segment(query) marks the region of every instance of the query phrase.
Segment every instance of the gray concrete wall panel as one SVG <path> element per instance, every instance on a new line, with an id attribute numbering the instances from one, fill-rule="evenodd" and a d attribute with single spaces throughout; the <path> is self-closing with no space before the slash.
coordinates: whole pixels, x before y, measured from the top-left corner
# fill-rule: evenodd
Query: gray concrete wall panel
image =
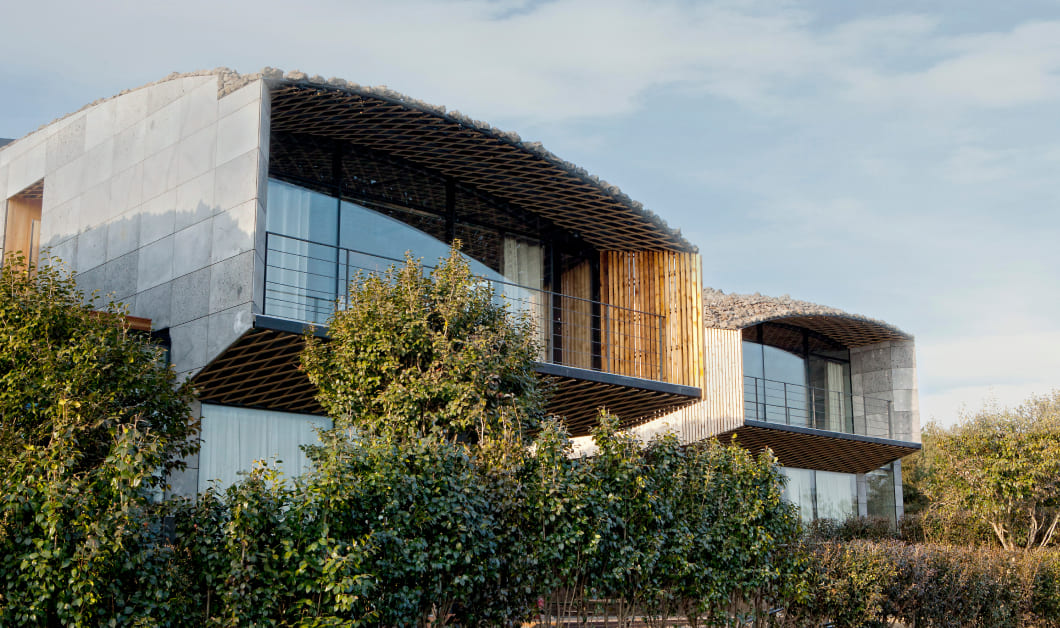
<path id="1" fill-rule="evenodd" d="M 251 325 L 250 313 L 258 306 L 258 230 L 264 226 L 264 199 L 258 197 L 267 176 L 267 122 L 263 123 L 263 83 L 256 80 L 219 99 L 221 80 L 216 75 L 176 77 L 102 101 L 52 124 L 0 150 L 0 191 L 5 199 L 43 178 L 42 245 L 78 274 L 79 285 L 87 292 L 97 290 L 127 302 L 133 315 L 151 318 L 155 328 L 171 326 L 173 366 L 186 377 L 201 368 Z"/>
<path id="2" fill-rule="evenodd" d="M 894 438 L 920 442 L 920 434 L 915 349 L 914 341 L 890 341 L 867 346 L 850 349 L 852 393 L 891 401 Z"/>

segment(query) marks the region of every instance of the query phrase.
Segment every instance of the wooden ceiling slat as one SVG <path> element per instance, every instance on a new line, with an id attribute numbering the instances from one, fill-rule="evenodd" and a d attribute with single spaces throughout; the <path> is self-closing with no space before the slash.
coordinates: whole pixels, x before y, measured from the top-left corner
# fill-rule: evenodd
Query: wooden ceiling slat
<path id="1" fill-rule="evenodd" d="M 663 226 L 659 220 L 630 206 L 629 201 L 616 197 L 578 175 L 527 150 L 482 131 L 471 129 L 454 120 L 370 96 L 303 85 L 281 84 L 273 87 L 271 127 L 274 132 L 306 134 L 342 140 L 388 154 L 459 180 L 515 206 L 544 217 L 558 225 L 580 234 L 583 239 L 601 248 L 622 249 L 690 250 L 694 248 L 677 233 Z"/>
<path id="2" fill-rule="evenodd" d="M 866 473 L 918 450 L 918 448 L 895 444 L 800 433 L 754 426 L 745 426 L 718 436 L 719 441 L 728 443 L 735 439 L 738 444 L 752 451 L 760 451 L 769 447 L 782 465 L 797 468 L 806 468 L 847 473 Z"/>
<path id="3" fill-rule="evenodd" d="M 299 366 L 299 357 L 305 341 L 300 335 L 257 329 L 247 333 L 223 354 L 193 378 L 202 402 L 300 412 L 321 415 L 325 412 L 315 399 L 316 390 Z M 599 408 L 606 408 L 621 419 L 623 427 L 629 427 L 651 419 L 665 411 L 693 402 L 691 398 L 635 388 L 562 377 L 550 377 L 554 395 L 547 411 L 564 418 L 573 436 L 585 435 L 597 423 Z"/>

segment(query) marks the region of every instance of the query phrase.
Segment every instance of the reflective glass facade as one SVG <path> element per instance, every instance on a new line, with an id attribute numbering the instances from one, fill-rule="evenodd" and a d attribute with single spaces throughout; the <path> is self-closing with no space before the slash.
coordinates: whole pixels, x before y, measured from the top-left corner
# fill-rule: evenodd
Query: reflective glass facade
<path id="1" fill-rule="evenodd" d="M 266 312 L 271 315 L 317 323 L 325 323 L 336 301 L 342 302 L 347 284 L 359 272 L 377 272 L 402 261 L 407 253 L 422 259 L 425 266 L 432 267 L 449 254 L 449 244 L 406 222 L 356 203 L 270 178 L 267 209 Z M 517 283 L 532 289 L 541 289 L 543 281 L 543 256 L 539 244 L 515 238 L 502 238 L 502 252 L 494 262 L 495 268 L 467 255 L 463 256 L 477 276 L 500 283 L 498 290 L 520 302 L 530 300 L 514 286 L 504 286 L 503 282 Z"/>
<path id="2" fill-rule="evenodd" d="M 785 499 L 799 506 L 800 516 L 805 523 L 824 518 L 841 520 L 858 515 L 857 478 L 855 474 L 838 473 L 807 469 L 783 467 L 782 470 L 788 481 L 784 493 Z"/>
<path id="3" fill-rule="evenodd" d="M 749 419 L 849 433 L 853 431 L 853 404 L 851 395 L 849 350 L 799 329 L 777 324 L 766 323 L 745 330 L 742 350 L 746 415 Z"/>
<path id="4" fill-rule="evenodd" d="M 867 487 L 864 509 L 859 508 L 858 474 L 840 473 L 808 469 L 781 467 L 787 483 L 784 492 L 784 498 L 799 507 L 800 515 L 805 524 L 817 519 L 830 519 L 842 521 L 863 511 L 870 517 L 880 517 L 896 523 L 896 501 L 893 463 L 864 475 Z"/>

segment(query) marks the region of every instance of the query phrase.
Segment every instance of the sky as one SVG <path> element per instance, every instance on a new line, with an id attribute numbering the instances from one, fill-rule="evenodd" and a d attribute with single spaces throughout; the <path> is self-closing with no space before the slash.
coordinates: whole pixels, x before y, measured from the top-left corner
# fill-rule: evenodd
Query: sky
<path id="1" fill-rule="evenodd" d="M 699 246 L 707 285 L 728 292 L 787 295 L 879 318 L 917 336 L 921 420 L 950 424 L 989 401 L 1008 406 L 1060 385 L 1060 0 L 818 2 L 653 0 L 487 0 L 362 2 L 346 0 L 179 2 L 37 0 L 3 8 L 6 23 L 0 49 L 0 137 L 16 138 L 100 98 L 180 72 L 224 66 L 246 73 L 268 66 L 388 87 L 520 134 L 621 188 Z"/>

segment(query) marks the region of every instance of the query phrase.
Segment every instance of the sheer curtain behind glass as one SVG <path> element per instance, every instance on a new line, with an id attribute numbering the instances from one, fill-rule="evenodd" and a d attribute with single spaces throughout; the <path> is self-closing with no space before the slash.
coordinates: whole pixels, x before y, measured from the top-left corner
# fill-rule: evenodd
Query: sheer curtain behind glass
<path id="1" fill-rule="evenodd" d="M 815 514 L 813 495 L 814 475 L 814 470 L 782 467 L 782 471 L 787 480 L 783 495 L 786 500 L 798 506 L 801 518 L 804 523 L 809 523 L 814 520 Z"/>
<path id="2" fill-rule="evenodd" d="M 856 476 L 853 474 L 822 471 L 816 471 L 817 518 L 827 518 L 841 521 L 857 514 L 857 499 Z"/>
<path id="3" fill-rule="evenodd" d="M 505 283 L 501 292 L 505 301 L 514 313 L 527 315 L 534 322 L 538 345 L 540 349 L 539 359 L 545 360 L 548 349 L 548 322 L 550 318 L 547 309 L 549 305 L 542 290 L 544 263 L 543 249 L 540 245 L 512 237 L 505 237 L 503 247 L 502 273 Z"/>
<path id="4" fill-rule="evenodd" d="M 266 314 L 323 324 L 330 315 L 336 298 L 338 252 L 337 247 L 337 199 L 276 180 L 270 180 L 269 184 L 266 228 L 269 234 L 266 275 Z"/>
<path id="5" fill-rule="evenodd" d="M 201 445 L 198 490 L 203 491 L 215 480 L 222 489 L 238 481 L 241 473 L 252 469 L 255 461 L 275 462 L 286 476 L 297 476 L 310 468 L 310 461 L 301 449 L 302 445 L 320 443 L 315 429 L 331 427 L 331 421 L 325 417 L 202 404 Z"/>

